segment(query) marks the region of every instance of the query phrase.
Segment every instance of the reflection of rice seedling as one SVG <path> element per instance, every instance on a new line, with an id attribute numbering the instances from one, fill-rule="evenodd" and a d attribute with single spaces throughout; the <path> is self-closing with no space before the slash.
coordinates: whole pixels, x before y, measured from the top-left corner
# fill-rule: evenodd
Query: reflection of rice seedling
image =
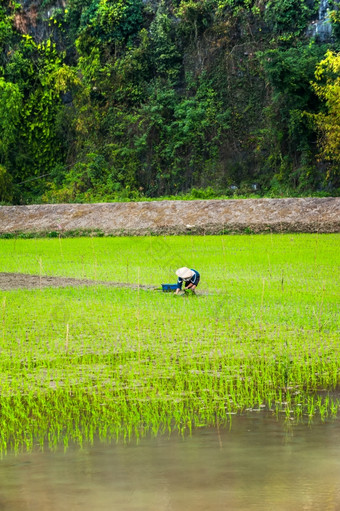
<path id="1" fill-rule="evenodd" d="M 247 237 L 173 237 L 166 240 L 171 250 L 185 255 L 189 238 L 190 260 L 202 273 L 201 294 L 194 299 L 172 300 L 169 294 L 142 289 L 143 284 L 159 284 L 164 278 L 164 269 L 146 257 L 150 250 L 150 238 L 78 239 L 63 239 L 62 257 L 58 249 L 59 240 L 1 240 L 0 249 L 3 270 L 40 274 L 39 256 L 44 262 L 44 273 L 137 283 L 137 289 L 103 287 L 15 290 L 0 292 L 2 341 L 0 364 L 0 445 L 2 452 L 8 448 L 33 447 L 34 443 L 54 445 L 59 442 L 91 442 L 94 436 L 128 438 L 151 430 L 154 434 L 175 429 L 182 432 L 203 424 L 225 424 L 232 414 L 246 409 L 268 410 L 294 420 L 339 413 L 339 401 L 327 394 L 339 384 L 339 362 L 337 284 L 334 275 L 339 251 L 337 235 L 318 236 L 319 265 L 315 260 L 315 236 L 311 235 Z"/>

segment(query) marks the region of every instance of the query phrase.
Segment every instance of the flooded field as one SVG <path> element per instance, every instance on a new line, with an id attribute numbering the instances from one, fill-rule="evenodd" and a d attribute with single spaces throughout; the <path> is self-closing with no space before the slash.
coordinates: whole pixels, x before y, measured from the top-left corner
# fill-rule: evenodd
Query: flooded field
<path id="1" fill-rule="evenodd" d="M 338 279 L 340 237 L 336 235 L 290 235 L 109 238 L 0 240 L 0 511 L 170 511 L 249 510 L 291 511 L 340 511 L 340 395 L 339 290 Z M 202 276 L 196 295 L 179 296 L 161 292 L 161 284 L 176 282 L 176 267 L 196 268 Z"/>
<path id="2" fill-rule="evenodd" d="M 298 422 L 313 417 L 328 418 L 339 414 L 339 396 L 332 400 L 331 394 L 340 384 L 339 303 L 338 281 L 334 278 L 339 267 L 340 239 L 337 235 L 287 235 L 155 237 L 151 236 L 132 238 L 16 239 L 0 240 L 0 332 L 1 346 L 0 369 L 0 453 L 33 449 L 34 442 L 51 447 L 75 443 L 81 447 L 96 438 L 121 440 L 179 431 L 185 435 L 197 427 L 226 426 L 229 415 L 259 409 Z M 161 283 L 176 283 L 176 269 L 183 266 L 194 267 L 202 274 L 197 296 L 176 296 L 161 292 Z"/>
<path id="3" fill-rule="evenodd" d="M 268 510 L 283 511 L 298 510 L 339 511 L 340 504 L 340 417 L 325 422 L 315 419 L 312 424 L 299 424 L 293 426 L 260 412 L 234 418 L 230 429 L 203 428 L 194 430 L 191 436 L 182 437 L 174 434 L 167 436 L 147 437 L 138 442 L 105 444 L 95 440 L 92 446 L 71 447 L 65 452 L 61 450 L 14 455 L 9 453 L 0 463 L 0 511 L 72 511 L 76 510 L 89 511 L 171 511 Z"/>

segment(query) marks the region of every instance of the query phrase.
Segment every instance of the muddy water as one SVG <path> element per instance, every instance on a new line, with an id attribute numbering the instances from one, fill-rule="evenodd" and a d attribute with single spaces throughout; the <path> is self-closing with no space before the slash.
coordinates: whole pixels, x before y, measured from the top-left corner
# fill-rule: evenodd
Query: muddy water
<path id="1" fill-rule="evenodd" d="M 231 430 L 202 429 L 194 431 L 191 437 L 181 438 L 174 434 L 170 437 L 146 438 L 139 443 L 106 445 L 97 441 L 92 446 L 80 450 L 74 447 L 65 452 L 61 451 L 17 455 L 9 454 L 0 463 L 0 511 L 71 511 L 75 510 L 90 511 L 175 511 L 264 510 L 283 511 L 299 510 L 340 511 L 340 418 L 322 424 L 316 421 L 311 425 L 301 425 L 288 427 L 272 418 L 257 414 L 251 417 L 234 418 Z"/>

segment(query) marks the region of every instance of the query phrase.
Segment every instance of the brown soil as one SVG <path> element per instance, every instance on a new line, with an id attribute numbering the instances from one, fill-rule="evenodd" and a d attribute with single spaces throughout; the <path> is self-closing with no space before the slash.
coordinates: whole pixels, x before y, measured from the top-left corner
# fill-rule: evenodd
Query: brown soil
<path id="1" fill-rule="evenodd" d="M 85 232 L 95 234 L 97 230 L 106 235 L 185 234 L 215 234 L 239 232 L 321 232 L 325 233 L 340 232 L 340 198 L 322 198 L 257 199 L 225 200 L 166 201 L 88 204 L 68 204 L 17 206 L 0 206 L 0 234 L 17 233 L 35 233 L 40 234 L 52 232 L 63 235 L 72 232 L 76 235 Z"/>
<path id="2" fill-rule="evenodd" d="M 138 284 L 123 283 L 115 282 L 99 281 L 84 279 L 69 278 L 63 277 L 34 275 L 17 273 L 0 273 L 0 290 L 23 289 L 43 288 L 48 287 L 89 286 L 93 286 L 100 285 L 109 287 L 132 288 L 138 288 Z M 156 286 L 139 285 L 140 289 L 156 289 Z"/>

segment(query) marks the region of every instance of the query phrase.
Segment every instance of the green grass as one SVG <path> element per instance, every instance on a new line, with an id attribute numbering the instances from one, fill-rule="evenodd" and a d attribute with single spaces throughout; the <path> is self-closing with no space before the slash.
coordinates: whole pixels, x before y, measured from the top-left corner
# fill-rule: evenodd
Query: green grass
<path id="1" fill-rule="evenodd" d="M 202 277 L 197 296 L 176 297 L 158 290 L 97 287 L 0 291 L 0 408 L 0 449 L 32 447 L 37 440 L 40 445 L 75 440 L 80 444 L 94 435 L 125 437 L 151 429 L 155 433 L 176 428 L 181 431 L 197 426 L 225 422 L 231 414 L 250 408 L 271 410 L 297 420 L 304 416 L 336 414 L 340 403 L 328 397 L 328 392 L 337 387 L 340 379 L 339 304 L 339 284 L 338 280 L 340 239 L 338 235 L 256 235 L 258 236 L 98 238 L 0 241 L 0 271 L 65 276 L 159 285 L 163 282 L 176 282 L 175 268 L 185 265 L 198 269 Z"/>

